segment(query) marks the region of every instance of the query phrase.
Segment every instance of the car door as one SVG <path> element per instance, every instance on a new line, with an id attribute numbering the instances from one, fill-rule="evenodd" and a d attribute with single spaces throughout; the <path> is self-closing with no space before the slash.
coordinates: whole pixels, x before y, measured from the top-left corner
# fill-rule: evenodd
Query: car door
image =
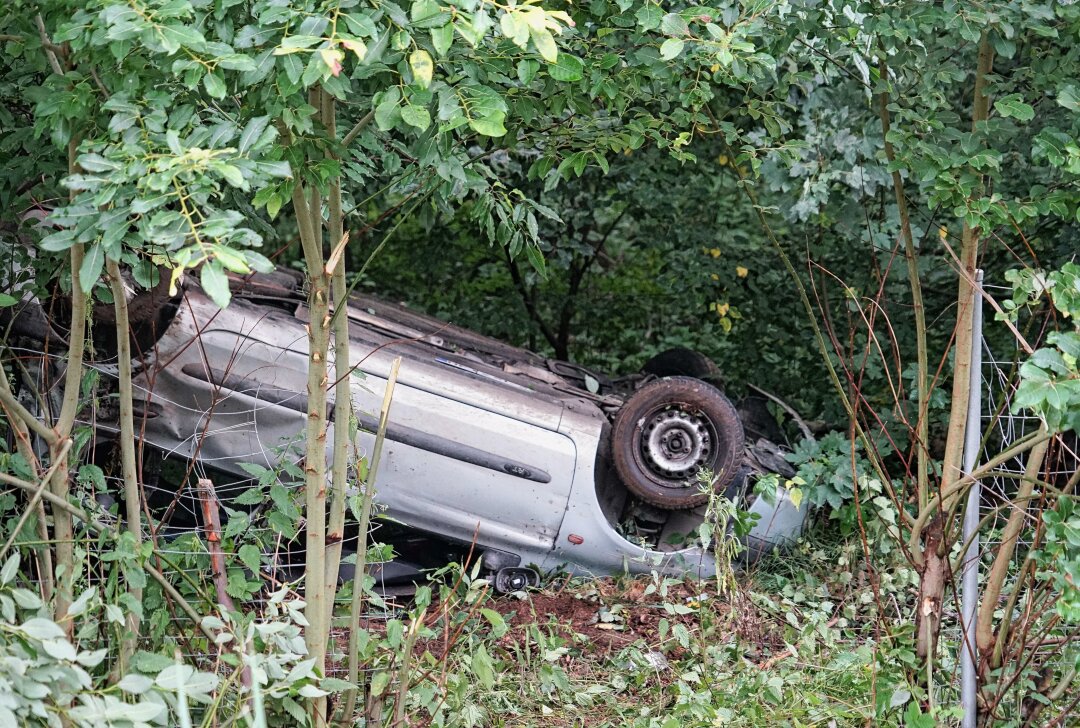
<path id="1" fill-rule="evenodd" d="M 532 408 L 530 398 L 519 393 L 511 399 L 495 382 L 474 380 L 459 370 L 442 371 L 415 353 L 403 363 L 394 396 L 382 462 L 376 480 L 376 500 L 387 507 L 391 518 L 445 536 L 531 555 L 551 550 L 567 506 L 577 455 L 573 440 L 557 432 L 559 406 L 549 401 Z M 299 444 L 306 416 L 307 340 L 300 322 L 279 315 L 267 316 L 262 308 L 238 301 L 224 311 L 215 311 L 208 324 L 195 325 L 203 316 L 183 316 L 173 325 L 187 328 L 188 342 L 164 342 L 174 353 L 152 376 L 153 396 L 163 410 L 146 432 L 160 447 L 236 470 L 243 461 L 270 465 L 288 441 Z M 351 376 L 354 409 L 363 429 L 357 440 L 360 456 L 370 456 L 393 350 L 383 350 L 369 358 L 373 347 L 354 341 L 353 363 L 364 368 L 363 376 Z M 185 333 L 169 332 L 174 339 L 184 339 Z M 333 443 L 332 424 L 326 442 Z"/>

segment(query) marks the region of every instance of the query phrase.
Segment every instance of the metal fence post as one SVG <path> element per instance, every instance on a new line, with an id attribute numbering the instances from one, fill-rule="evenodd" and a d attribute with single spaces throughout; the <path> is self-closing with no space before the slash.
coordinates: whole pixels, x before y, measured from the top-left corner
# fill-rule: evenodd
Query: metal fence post
<path id="1" fill-rule="evenodd" d="M 979 598 L 979 572 L 980 550 L 977 529 L 980 518 L 981 484 L 976 480 L 969 490 L 962 528 L 963 538 L 968 544 L 963 560 L 961 626 L 962 630 L 961 653 L 961 706 L 963 710 L 962 728 L 975 728 L 977 720 L 977 684 L 976 617 Z M 975 469 L 978 458 L 982 432 L 980 415 L 982 403 L 982 291 L 983 273 L 980 269 L 976 274 L 973 294 L 971 367 L 970 372 L 969 402 L 963 462 L 964 475 L 969 474 Z"/>

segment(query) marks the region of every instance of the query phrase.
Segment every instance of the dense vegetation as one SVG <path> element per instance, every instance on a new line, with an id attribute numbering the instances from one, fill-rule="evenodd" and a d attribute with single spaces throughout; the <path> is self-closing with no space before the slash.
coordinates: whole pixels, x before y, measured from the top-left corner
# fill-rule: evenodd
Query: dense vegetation
<path id="1" fill-rule="evenodd" d="M 957 722 L 955 621 L 966 492 L 978 477 L 1011 478 L 991 519 L 977 644 L 982 725 L 1065 725 L 1077 704 L 1080 542 L 1074 434 L 1080 429 L 1080 73 L 1080 5 L 1063 1 L 960 3 L 749 0 L 700 6 L 631 0 L 590 4 L 339 0 L 11 0 L 0 10 L 1 310 L 32 296 L 67 307 L 63 400 L 33 408 L 33 370 L 15 344 L 2 340 L 0 494 L 0 718 L 18 725 L 279 725 L 426 722 L 451 725 L 574 723 L 573 710 L 589 710 L 598 725 L 945 724 Z M 360 622 L 360 608 L 379 597 L 337 582 L 341 532 L 347 517 L 349 396 L 337 397 L 334 460 L 325 462 L 327 359 L 350 356 L 330 307 L 353 286 L 407 302 L 467 326 L 607 371 L 633 372 L 650 355 L 676 345 L 699 349 L 719 364 L 731 394 L 758 385 L 800 410 L 819 435 L 792 453 L 798 476 L 760 487 L 795 489 L 822 509 L 800 549 L 767 560 L 746 581 L 684 587 L 661 580 L 568 587 L 598 622 L 566 628 L 528 610 L 565 594 L 558 584 L 519 603 L 491 602 L 469 568 L 451 568 L 387 622 Z M 120 520 L 93 497 L 106 475 L 86 462 L 93 434 L 76 420 L 99 390 L 99 362 L 114 360 L 122 448 L 112 475 L 125 513 L 143 513 L 130 361 L 126 286 L 153 288 L 193 275 L 221 307 L 229 304 L 228 277 L 277 264 L 298 267 L 308 278 L 311 354 L 308 425 L 294 462 L 282 472 L 252 472 L 267 485 L 295 481 L 303 502 L 274 498 L 275 530 L 306 540 L 304 598 L 287 585 L 256 611 L 242 601 L 259 591 L 260 536 L 231 520 L 223 533 L 235 612 L 199 584 L 210 557 L 174 564 L 144 517 Z M 1016 388 L 1011 411 L 1037 416 L 1037 428 L 1011 443 L 996 436 L 998 421 L 968 422 L 974 296 L 987 300 L 986 340 Z M 985 426 L 984 455 L 972 474 L 962 461 L 966 431 Z M 602 631 L 634 636 L 592 650 Z"/>

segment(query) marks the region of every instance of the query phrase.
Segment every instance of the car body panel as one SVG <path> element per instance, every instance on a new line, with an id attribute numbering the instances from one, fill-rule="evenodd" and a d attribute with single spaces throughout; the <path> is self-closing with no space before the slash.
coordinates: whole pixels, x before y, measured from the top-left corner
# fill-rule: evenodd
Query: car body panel
<path id="1" fill-rule="evenodd" d="M 351 371 L 328 371 L 328 460 L 333 441 L 334 382 L 347 376 L 356 422 L 355 455 L 367 457 L 373 449 L 381 404 L 394 359 L 402 359 L 394 391 L 381 464 L 375 480 L 376 497 L 391 519 L 428 534 L 496 555 L 499 563 L 594 574 L 657 572 L 705 576 L 716 572 L 712 556 L 698 548 L 660 547 L 660 541 L 637 543 L 621 532 L 630 501 L 609 463 L 610 421 L 632 390 L 612 389 L 612 381 L 566 362 L 557 362 L 384 301 L 359 295 L 348 302 Z M 234 298 L 228 309 L 219 309 L 193 281 L 186 284 L 175 304 L 176 311 L 151 350 L 137 360 L 135 406 L 141 438 L 165 456 L 199 462 L 231 481 L 222 499 L 245 490 L 245 463 L 274 468 L 284 458 L 299 462 L 307 414 L 308 314 L 298 275 L 280 270 L 273 275 L 233 280 Z M 751 535 L 750 544 L 759 552 L 798 534 L 806 512 L 783 498 L 774 508 L 757 500 L 751 507 L 763 514 Z M 706 516 L 702 510 L 672 513 L 669 521 L 688 533 Z M 98 418 L 94 426 L 115 432 L 107 418 Z"/>

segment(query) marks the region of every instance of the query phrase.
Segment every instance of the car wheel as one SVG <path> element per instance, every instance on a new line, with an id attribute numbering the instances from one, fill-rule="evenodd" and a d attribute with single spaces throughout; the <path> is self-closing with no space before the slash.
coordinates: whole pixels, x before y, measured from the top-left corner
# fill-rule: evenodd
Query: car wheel
<path id="1" fill-rule="evenodd" d="M 718 389 L 698 379 L 687 377 L 673 377 L 647 384 L 632 395 L 615 417 L 611 438 L 613 463 L 618 475 L 629 490 L 647 503 L 669 510 L 690 509 L 706 503 L 711 495 L 701 488 L 699 473 L 712 472 L 714 479 L 713 488 L 720 493 L 736 477 L 738 460 L 743 450 L 743 429 L 734 406 Z"/>
<path id="2" fill-rule="evenodd" d="M 659 377 L 683 376 L 712 381 L 720 381 L 720 370 L 712 360 L 697 351 L 683 347 L 676 347 L 662 352 L 652 357 L 642 365 L 641 372 Z"/>

